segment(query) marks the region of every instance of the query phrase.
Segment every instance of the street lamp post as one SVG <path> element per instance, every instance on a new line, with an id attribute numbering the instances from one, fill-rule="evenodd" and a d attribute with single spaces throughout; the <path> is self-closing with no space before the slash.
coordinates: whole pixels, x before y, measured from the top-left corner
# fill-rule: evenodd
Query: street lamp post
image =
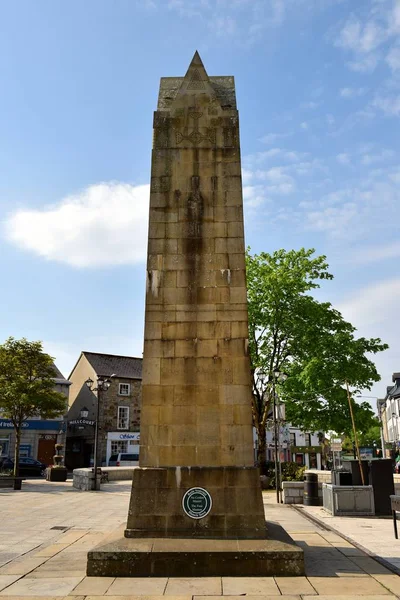
<path id="1" fill-rule="evenodd" d="M 109 388 L 111 384 L 110 379 L 115 376 L 111 374 L 110 378 L 106 378 L 100 377 L 97 378 L 96 387 L 93 387 L 94 383 L 92 379 L 90 378 L 85 382 L 89 390 L 93 392 L 97 392 L 96 418 L 95 422 L 94 443 L 94 459 L 93 463 L 94 477 L 94 491 L 97 491 L 97 475 L 98 453 L 98 441 L 99 427 L 100 405 L 101 393 L 106 392 Z"/>

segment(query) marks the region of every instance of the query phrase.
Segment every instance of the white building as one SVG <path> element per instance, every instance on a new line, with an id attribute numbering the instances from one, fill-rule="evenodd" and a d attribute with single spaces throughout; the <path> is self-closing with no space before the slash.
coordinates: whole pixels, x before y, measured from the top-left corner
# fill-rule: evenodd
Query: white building
<path id="1" fill-rule="evenodd" d="M 279 436 L 278 450 L 280 462 L 294 462 L 307 468 L 321 469 L 322 465 L 322 441 L 325 437 L 322 432 L 305 432 L 293 426 L 285 421 L 285 414 L 284 405 L 280 405 L 278 422 Z M 271 411 L 270 417 L 267 421 L 266 444 L 266 457 L 267 461 L 275 461 L 275 441 L 273 415 Z M 257 435 L 254 429 L 255 451 L 257 448 Z"/>
<path id="2" fill-rule="evenodd" d="M 400 372 L 394 372 L 392 378 L 394 386 L 388 386 L 386 395 L 384 399 L 379 401 L 379 409 L 385 438 L 385 442 L 388 442 L 399 447 L 400 445 Z"/>

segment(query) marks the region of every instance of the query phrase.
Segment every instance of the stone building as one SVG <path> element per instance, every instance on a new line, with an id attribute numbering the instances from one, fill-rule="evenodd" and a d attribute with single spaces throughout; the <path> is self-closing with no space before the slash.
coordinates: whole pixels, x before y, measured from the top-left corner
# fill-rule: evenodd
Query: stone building
<path id="1" fill-rule="evenodd" d="M 118 452 L 131 452 L 134 448 L 138 449 L 139 437 L 141 394 L 142 358 L 121 356 L 83 351 L 73 369 L 69 378 L 71 382 L 67 428 L 66 464 L 69 469 L 92 466 L 93 462 L 95 425 L 98 396 L 97 389 L 90 390 L 85 382 L 90 378 L 95 389 L 98 378 L 110 378 L 111 384 L 108 390 L 100 393 L 99 418 L 98 453 L 99 465 L 107 465 L 111 454 Z"/>
<path id="2" fill-rule="evenodd" d="M 385 397 L 377 401 L 378 416 L 381 422 L 381 426 L 383 441 L 386 448 L 386 456 L 395 456 L 399 453 L 400 447 L 400 372 L 395 372 L 392 376 L 393 385 L 387 387 Z"/>
<path id="3" fill-rule="evenodd" d="M 64 416 L 67 411 L 70 382 L 65 378 L 54 364 L 54 376 L 55 390 L 60 393 L 64 394 L 66 398 L 65 405 L 65 410 L 56 419 L 43 419 L 39 417 L 26 420 L 23 426 L 21 441 L 20 452 L 20 457 L 28 457 L 39 460 L 46 464 L 51 464 L 55 451 L 54 447 L 57 442 L 65 444 Z M 0 418 L 0 456 L 14 456 L 15 435 L 13 425 L 10 419 Z"/>

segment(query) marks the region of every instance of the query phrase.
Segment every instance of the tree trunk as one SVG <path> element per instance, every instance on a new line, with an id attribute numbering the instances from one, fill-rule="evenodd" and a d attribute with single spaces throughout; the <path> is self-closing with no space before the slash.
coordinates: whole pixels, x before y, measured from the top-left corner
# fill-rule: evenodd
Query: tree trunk
<path id="1" fill-rule="evenodd" d="M 18 477 L 19 473 L 19 454 L 20 450 L 21 434 L 21 427 L 17 427 L 19 428 L 15 428 L 15 441 L 14 462 L 14 477 Z"/>
<path id="2" fill-rule="evenodd" d="M 261 474 L 265 474 L 266 462 L 266 430 L 265 425 L 259 424 L 257 432 L 258 434 L 257 462 L 260 469 Z"/>

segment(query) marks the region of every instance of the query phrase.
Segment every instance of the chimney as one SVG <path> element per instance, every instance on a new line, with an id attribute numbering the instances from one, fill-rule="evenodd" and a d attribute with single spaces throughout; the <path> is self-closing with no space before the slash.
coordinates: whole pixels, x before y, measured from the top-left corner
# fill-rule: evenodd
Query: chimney
<path id="1" fill-rule="evenodd" d="M 392 376 L 392 381 L 398 385 L 400 385 L 400 372 L 394 372 Z"/>

